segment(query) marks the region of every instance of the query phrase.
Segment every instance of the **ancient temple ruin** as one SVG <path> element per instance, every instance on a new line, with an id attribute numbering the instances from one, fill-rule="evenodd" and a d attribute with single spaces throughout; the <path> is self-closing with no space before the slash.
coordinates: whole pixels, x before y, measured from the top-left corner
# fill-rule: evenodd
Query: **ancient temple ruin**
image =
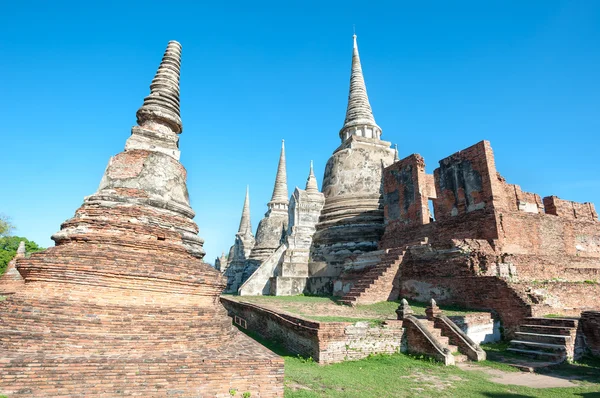
<path id="1" fill-rule="evenodd" d="M 327 163 L 324 176 L 322 193 L 318 191 L 314 176 L 305 191 L 294 192 L 291 200 L 295 203 L 288 208 L 287 188 L 285 174 L 285 156 L 283 147 L 273 196 L 268 211 L 257 231 L 256 242 L 249 259 L 245 263 L 242 276 L 232 270 L 233 260 L 229 260 L 228 288 L 225 292 L 245 294 L 296 294 L 304 292 L 326 294 L 336 293 L 334 288 L 337 278 L 349 263 L 362 263 L 374 260 L 369 253 L 377 250 L 378 244 L 384 229 L 382 191 L 382 170 L 393 162 L 398 153 L 390 148 L 390 143 L 381 140 L 382 131 L 375 121 L 368 98 L 355 35 L 354 38 L 348 104 L 344 123 L 339 133 L 341 144 L 335 151 Z M 249 278 L 260 279 L 260 288 L 239 289 Z M 298 242 L 298 232 L 303 236 L 301 244 L 289 242 Z M 292 228 L 286 228 L 294 222 L 302 223 Z M 260 267 L 262 273 L 254 275 Z M 301 206 L 310 206 L 309 211 Z M 262 266 L 268 259 L 269 265 Z"/>
<path id="2" fill-rule="evenodd" d="M 583 311 L 598 308 L 597 298 L 600 293 L 600 285 L 595 282 L 600 272 L 600 223 L 593 204 L 571 202 L 552 196 L 542 198 L 536 194 L 522 191 L 518 185 L 508 184 L 497 171 L 490 143 L 483 141 L 439 161 L 439 166 L 432 175 L 425 172 L 425 163 L 421 156 L 413 154 L 386 168 L 384 174 L 385 211 L 386 227 L 379 249 L 384 253 L 382 262 L 371 268 L 347 268 L 341 276 L 347 287 L 343 300 L 351 304 L 376 302 L 401 296 L 424 302 L 432 297 L 439 303 L 454 304 L 469 308 L 493 309 L 502 321 L 507 335 L 512 335 L 524 319 L 549 314 L 576 316 Z"/>
<path id="3" fill-rule="evenodd" d="M 291 295 L 300 294 L 305 291 L 309 273 L 309 252 L 317 220 L 324 203 L 323 194 L 318 191 L 318 187 L 311 163 L 310 170 L 305 189 L 295 189 L 289 204 L 288 227 L 283 240 L 270 257 L 263 261 L 260 266 L 246 279 L 237 292 L 241 295 L 273 294 L 278 295 Z"/>
<path id="4" fill-rule="evenodd" d="M 236 234 L 234 245 L 231 246 L 226 263 L 219 259 L 219 270 L 224 273 L 227 279 L 227 284 L 225 292 L 236 292 L 242 282 L 246 262 L 249 258 L 255 243 L 255 238 L 252 232 L 250 213 L 250 204 L 249 187 L 247 187 L 241 218 L 238 230 Z"/>
<path id="5" fill-rule="evenodd" d="M 390 143 L 381 140 L 382 131 L 375 121 L 368 97 L 360 60 L 356 38 L 354 34 L 354 41 L 348 103 L 344 124 L 339 133 L 341 144 L 334 152 L 326 165 L 323 181 L 322 191 L 325 196 L 325 203 L 318 222 L 311 252 L 312 267 L 310 276 L 316 278 L 317 284 L 327 280 L 332 280 L 340 274 L 345 264 L 356 260 L 360 255 L 377 249 L 383 230 L 382 173 L 383 169 L 393 163 L 395 153 L 390 147 Z M 331 291 L 333 287 L 329 286 L 324 289 Z M 314 290 L 322 290 L 315 285 Z"/>
<path id="6" fill-rule="evenodd" d="M 137 123 L 122 152 L 111 158 L 97 191 L 84 199 L 84 203 L 53 237 L 56 247 L 16 259 L 16 267 L 26 283 L 0 304 L 0 394 L 29 394 L 35 396 L 229 396 L 231 390 L 262 397 L 281 397 L 283 393 L 283 360 L 234 328 L 218 298 L 225 285 L 222 275 L 203 261 L 204 249 L 188 198 L 186 171 L 179 161 L 179 135 L 182 131 L 179 107 L 180 44 L 172 40 L 168 46 L 157 73 L 151 84 L 151 92 L 137 113 Z"/>

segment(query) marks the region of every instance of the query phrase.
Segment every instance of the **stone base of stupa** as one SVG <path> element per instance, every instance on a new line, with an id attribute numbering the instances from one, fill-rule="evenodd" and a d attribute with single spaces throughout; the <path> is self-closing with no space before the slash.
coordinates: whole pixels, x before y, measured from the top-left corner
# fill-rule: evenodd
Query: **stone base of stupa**
<path id="1" fill-rule="evenodd" d="M 186 252 L 168 250 L 168 242 L 154 241 L 155 248 L 79 242 L 68 243 L 18 261 L 18 266 L 28 282 L 24 287 L 0 303 L 0 395 L 52 397 L 122 396 L 229 397 L 231 391 L 250 392 L 252 397 L 283 397 L 283 360 L 234 328 L 213 290 L 223 288 L 223 282 L 219 273 Z"/>

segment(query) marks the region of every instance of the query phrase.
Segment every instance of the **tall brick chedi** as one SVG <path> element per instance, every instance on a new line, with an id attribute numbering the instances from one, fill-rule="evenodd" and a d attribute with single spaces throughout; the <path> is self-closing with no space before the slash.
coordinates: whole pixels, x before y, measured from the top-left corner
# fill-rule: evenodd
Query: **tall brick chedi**
<path id="1" fill-rule="evenodd" d="M 134 127 L 124 151 L 111 158 L 97 192 L 85 198 L 84 203 L 53 237 L 56 247 L 17 259 L 16 267 L 25 280 L 24 286 L 0 303 L 0 395 L 25 393 L 35 396 L 115 396 L 120 395 L 159 396 L 228 396 L 231 389 L 262 397 L 283 396 L 283 361 L 274 354 L 237 331 L 217 298 L 225 286 L 223 276 L 203 261 L 204 252 L 188 197 L 185 170 L 179 161 L 178 135 L 182 130 L 179 108 L 179 77 L 181 46 L 172 40 L 168 46 L 151 88 L 151 93 L 137 113 L 138 125 Z"/>
<path id="2" fill-rule="evenodd" d="M 322 191 L 325 196 L 325 203 L 316 227 L 311 254 L 312 261 L 316 263 L 313 269 L 313 276 L 334 277 L 339 275 L 345 263 L 354 259 L 361 254 L 377 249 L 378 242 L 383 232 L 382 175 L 383 168 L 393 163 L 395 153 L 390 147 L 390 143 L 381 140 L 381 129 L 375 121 L 368 97 L 355 35 L 354 41 L 348 103 L 344 124 L 339 133 L 341 144 L 334 152 L 327 163 L 324 175 Z M 324 269 L 319 269 L 318 262 Z"/>

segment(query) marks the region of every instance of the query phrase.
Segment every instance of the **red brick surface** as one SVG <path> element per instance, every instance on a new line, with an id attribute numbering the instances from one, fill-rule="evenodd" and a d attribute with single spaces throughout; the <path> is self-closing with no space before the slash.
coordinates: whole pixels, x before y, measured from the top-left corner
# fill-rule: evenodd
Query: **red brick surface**
<path id="1" fill-rule="evenodd" d="M 595 356 L 600 357 L 600 311 L 586 311 L 581 314 L 580 324 L 585 338 L 585 342 L 587 347 L 591 354 Z"/>
<path id="2" fill-rule="evenodd" d="M 463 305 L 472 308 L 492 310 L 499 314 L 507 331 L 511 333 L 523 317 L 553 313 L 575 315 L 583 310 L 600 308 L 597 299 L 600 288 L 600 226 L 593 204 L 571 202 L 552 197 L 541 199 L 539 195 L 522 191 L 518 185 L 508 184 L 496 170 L 492 149 L 486 140 L 439 161 L 441 166 L 434 171 L 435 191 L 431 191 L 430 177 L 424 173 L 424 162 L 419 155 L 411 155 L 384 170 L 386 228 L 379 249 L 399 249 L 414 241 L 427 241 L 427 245 L 409 248 L 399 268 L 400 296 L 426 301 L 433 296 L 439 303 Z M 423 216 L 427 198 L 433 201 L 435 222 Z"/>
<path id="3" fill-rule="evenodd" d="M 150 192 L 140 189 L 119 188 L 101 191 L 88 198 L 72 219 L 65 222 L 56 240 L 57 246 L 17 261 L 17 268 L 26 280 L 24 287 L 0 303 L 0 394 L 38 396 L 135 396 L 230 397 L 229 391 L 250 392 L 252 397 L 283 397 L 283 359 L 236 330 L 217 297 L 226 285 L 220 273 L 187 252 L 180 229 L 197 230 L 195 223 L 187 216 L 138 199 L 147 197 Z M 107 170 L 111 177 L 129 178 L 140 170 L 117 165 L 141 162 L 148 151 L 129 151 L 117 156 Z"/>

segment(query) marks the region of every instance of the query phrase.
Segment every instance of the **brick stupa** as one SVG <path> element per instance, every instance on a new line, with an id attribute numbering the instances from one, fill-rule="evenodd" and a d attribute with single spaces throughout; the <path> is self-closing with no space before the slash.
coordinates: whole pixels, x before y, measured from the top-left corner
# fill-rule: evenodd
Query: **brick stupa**
<path id="1" fill-rule="evenodd" d="M 188 197 L 185 170 L 179 161 L 178 135 L 182 130 L 179 109 L 180 44 L 172 41 L 168 46 L 151 88 L 151 93 L 137 113 L 138 126 L 133 127 L 124 151 L 111 158 L 97 192 L 85 198 L 84 203 L 53 237 L 56 247 L 17 260 L 16 267 L 25 280 L 24 286 L 0 303 L 0 395 L 55 396 L 141 396 L 230 397 L 230 391 L 249 392 L 252 397 L 283 397 L 283 360 L 273 353 L 236 330 L 218 299 L 226 283 L 220 273 L 202 261 L 204 253 Z"/>

